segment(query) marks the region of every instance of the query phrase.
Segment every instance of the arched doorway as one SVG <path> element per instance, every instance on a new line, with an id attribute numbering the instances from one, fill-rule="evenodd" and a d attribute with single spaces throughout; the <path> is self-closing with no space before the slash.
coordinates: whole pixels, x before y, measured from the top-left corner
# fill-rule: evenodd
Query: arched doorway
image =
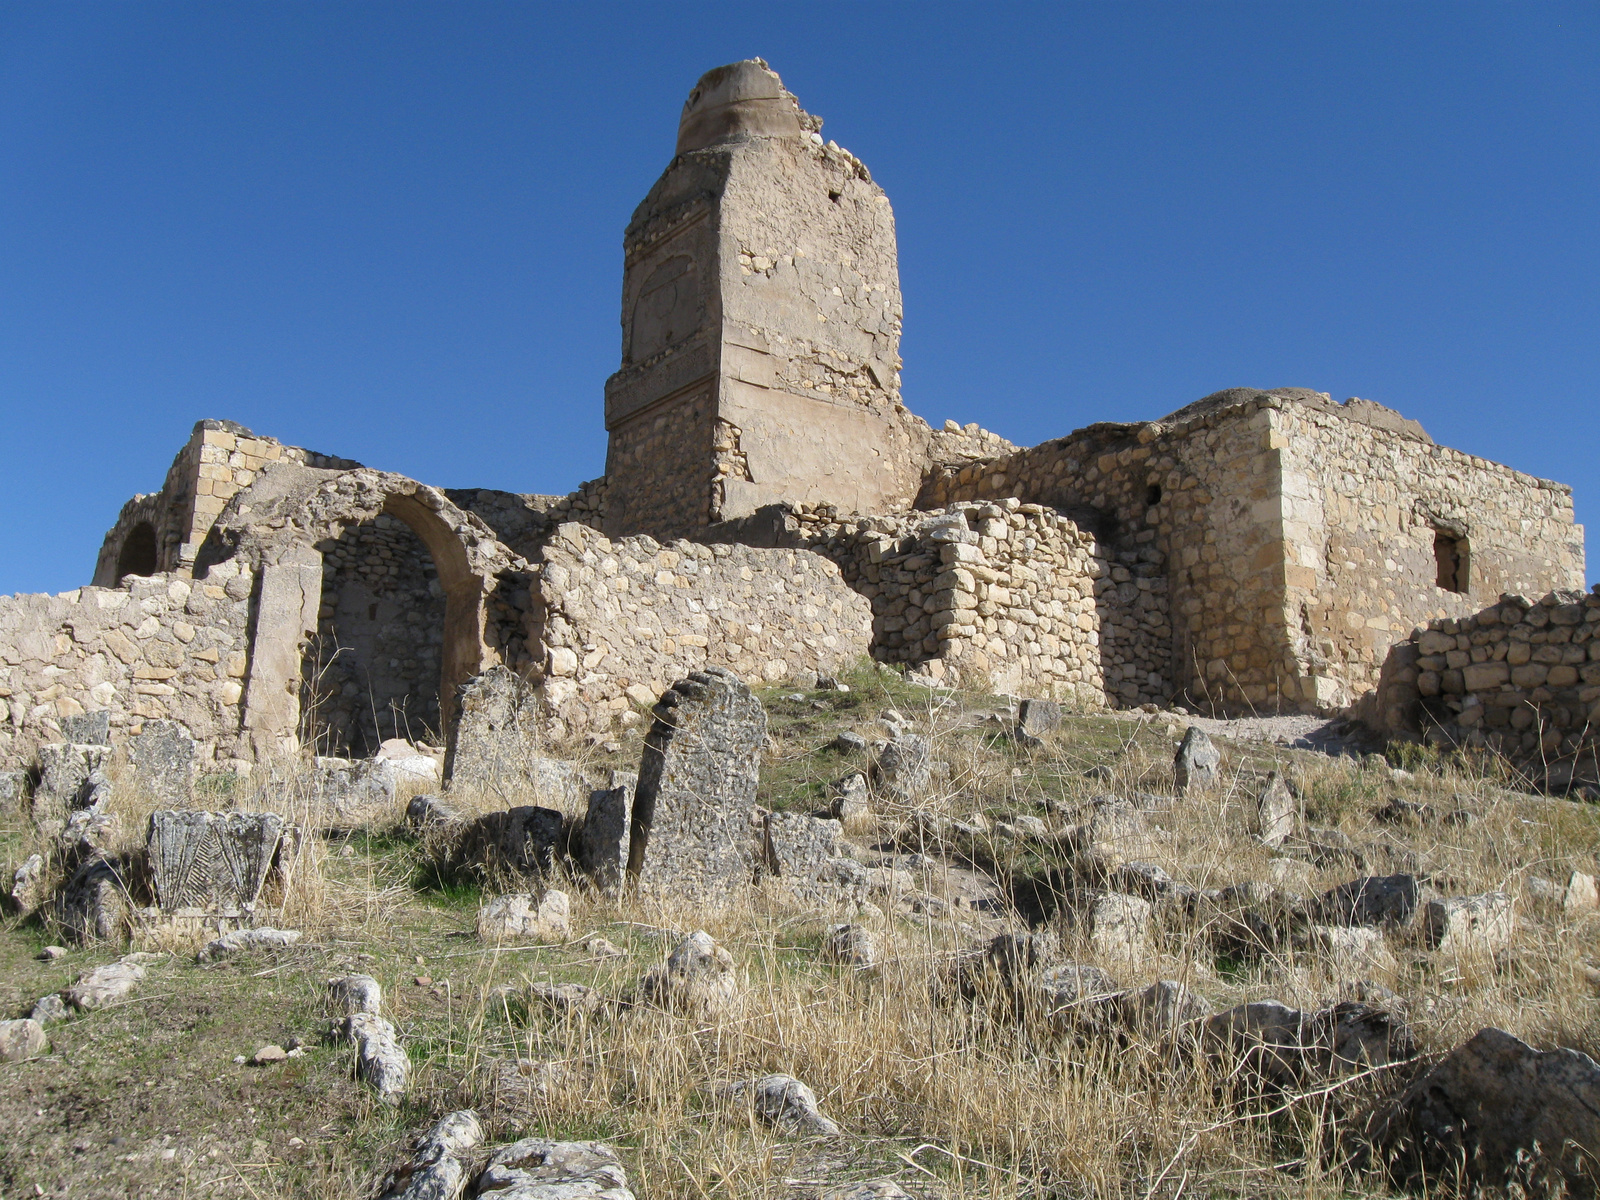
<path id="1" fill-rule="evenodd" d="M 148 576 L 158 573 L 159 568 L 159 553 L 155 530 L 150 523 L 142 521 L 130 528 L 119 550 L 115 574 L 117 580 L 129 575 Z"/>

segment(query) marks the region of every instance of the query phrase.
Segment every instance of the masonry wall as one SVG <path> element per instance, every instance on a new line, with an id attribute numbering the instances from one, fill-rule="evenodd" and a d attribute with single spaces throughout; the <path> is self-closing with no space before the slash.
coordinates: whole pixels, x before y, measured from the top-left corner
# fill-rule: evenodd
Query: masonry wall
<path id="1" fill-rule="evenodd" d="M 663 545 L 646 536 L 614 540 L 571 522 L 546 544 L 534 583 L 530 641 L 543 649 L 534 676 L 554 739 L 604 729 L 636 707 L 647 709 L 674 680 L 709 665 L 724 667 L 751 681 L 777 682 L 807 672 L 835 672 L 867 654 L 872 622 L 870 604 L 845 584 L 837 567 L 822 556 L 798 550 L 674 542 Z"/>
<path id="2" fill-rule="evenodd" d="M 178 572 L 130 579 L 124 588 L 87 587 L 58 595 L 17 595 L 0 600 L 0 761 L 30 764 L 41 744 L 62 740 L 58 718 L 107 709 L 113 733 L 119 737 L 136 733 L 145 719 L 170 718 L 181 722 L 202 745 L 202 754 L 231 755 L 239 729 L 241 700 L 247 669 L 253 574 L 239 564 L 224 563 L 198 582 Z"/>
<path id="3" fill-rule="evenodd" d="M 1600 591 L 1558 591 L 1535 601 L 1509 594 L 1477 613 L 1438 620 L 1390 648 L 1382 676 L 1377 714 L 1390 733 L 1423 735 L 1435 745 L 1488 748 L 1530 772 L 1538 782 L 1561 789 L 1575 783 L 1600 784 L 1597 748 L 1600 744 Z"/>
<path id="4" fill-rule="evenodd" d="M 1571 489 L 1434 443 L 1417 427 L 1382 428 L 1350 417 L 1347 406 L 1285 405 L 1274 412 L 1274 426 L 1284 447 L 1282 474 L 1286 559 L 1284 623 L 1291 632 L 1295 663 L 1305 699 L 1329 707 L 1347 706 L 1374 689 L 1390 646 L 1428 622 L 1477 613 L 1506 593 L 1538 595 L 1557 589 L 1584 588 L 1583 530 L 1574 524 Z M 1460 546 L 1464 591 L 1440 586 L 1436 543 L 1441 535 Z"/>

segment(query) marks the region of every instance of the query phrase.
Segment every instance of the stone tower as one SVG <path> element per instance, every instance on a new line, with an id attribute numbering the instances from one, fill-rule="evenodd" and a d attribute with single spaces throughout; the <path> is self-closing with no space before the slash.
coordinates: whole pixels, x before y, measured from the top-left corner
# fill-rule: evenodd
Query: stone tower
<path id="1" fill-rule="evenodd" d="M 676 156 L 635 213 L 625 235 L 622 366 L 606 385 L 608 534 L 685 535 L 778 501 L 833 504 L 843 511 L 893 511 L 909 507 L 917 492 L 929 429 L 900 404 L 898 341 L 902 316 L 893 215 L 886 195 L 855 156 L 820 138 L 821 120 L 802 111 L 776 74 L 757 58 L 707 72 L 690 93 L 681 116 Z"/>

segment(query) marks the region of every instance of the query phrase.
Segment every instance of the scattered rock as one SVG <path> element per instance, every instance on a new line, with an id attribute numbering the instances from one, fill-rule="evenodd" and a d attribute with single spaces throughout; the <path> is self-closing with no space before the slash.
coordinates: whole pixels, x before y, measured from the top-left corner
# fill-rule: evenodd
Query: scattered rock
<path id="1" fill-rule="evenodd" d="M 267 927 L 231 931 L 209 942 L 197 953 L 196 960 L 200 963 L 217 961 L 234 953 L 286 948 L 297 943 L 302 936 L 299 930 L 281 930 Z"/>
<path id="2" fill-rule="evenodd" d="M 932 760 L 930 743 L 927 738 L 917 734 L 899 733 L 890 740 L 877 755 L 870 772 L 870 782 L 878 793 L 896 802 L 905 803 L 915 799 L 925 792 L 931 779 Z"/>
<path id="3" fill-rule="evenodd" d="M 390 1174 L 378 1200 L 454 1200 L 462 1194 L 469 1169 L 462 1161 L 464 1156 L 476 1149 L 482 1140 L 483 1132 L 476 1113 L 469 1109 L 445 1114 L 418 1143 L 410 1162 Z"/>
<path id="4" fill-rule="evenodd" d="M 0 1062 L 19 1062 L 45 1054 L 50 1050 L 50 1042 L 39 1021 L 29 1018 L 26 1019 L 0 1021 Z"/>
<path id="5" fill-rule="evenodd" d="M 1299 816 L 1299 802 L 1282 773 L 1278 771 L 1271 771 L 1257 799 L 1256 832 L 1263 843 L 1276 848 L 1295 833 Z"/>
<path id="6" fill-rule="evenodd" d="M 634 807 L 628 870 L 642 894 L 682 896 L 700 903 L 717 901 L 750 881 L 752 870 L 749 830 L 759 776 L 760 756 L 767 737 L 767 716 L 751 690 L 730 672 L 715 667 L 675 683 L 658 701 L 644 749 Z"/>
<path id="7" fill-rule="evenodd" d="M 665 964 L 651 969 L 641 981 L 640 994 L 646 1002 L 690 1015 L 713 1016 L 728 1013 L 737 1005 L 742 992 L 733 957 L 703 930 L 694 932 L 677 945 Z"/>
<path id="8" fill-rule="evenodd" d="M 10 895 L 15 911 L 23 917 L 30 916 L 44 905 L 48 897 L 46 864 L 43 856 L 37 853 L 28 857 L 14 873 Z"/>
<path id="9" fill-rule="evenodd" d="M 39 999 L 35 1004 L 29 1017 L 42 1025 L 66 1019 L 70 1015 L 68 1008 L 60 993 L 51 993 Z"/>
<path id="10" fill-rule="evenodd" d="M 275 1044 L 269 1044 L 261 1047 L 249 1058 L 250 1065 L 260 1066 L 285 1061 L 288 1057 L 287 1053 L 282 1047 Z"/>
<path id="11" fill-rule="evenodd" d="M 861 968 L 875 967 L 879 960 L 879 949 L 877 935 L 861 924 L 834 924 L 827 931 L 822 942 L 820 954 L 823 961 L 836 964 Z"/>
<path id="12" fill-rule="evenodd" d="M 1313 904 L 1319 923 L 1342 926 L 1378 926 L 1404 927 L 1411 923 L 1425 897 L 1421 881 L 1413 874 L 1398 874 L 1389 876 L 1372 876 L 1355 879 L 1329 890 Z"/>
<path id="13" fill-rule="evenodd" d="M 806 1084 L 789 1075 L 776 1074 L 749 1081 L 737 1081 L 723 1089 L 725 1095 L 736 1101 L 747 1101 L 760 1119 L 780 1131 L 806 1136 L 836 1137 L 840 1132 L 839 1125 L 821 1114 L 815 1094 Z"/>
<path id="14" fill-rule="evenodd" d="M 1182 983 L 1170 980 L 1160 980 L 1141 990 L 1129 990 L 1107 998 L 1099 1005 L 1119 1026 L 1145 1037 L 1160 1036 L 1205 1017 L 1213 1011 L 1211 1006 Z"/>
<path id="15" fill-rule="evenodd" d="M 32 808 L 35 822 L 41 824 L 53 820 L 63 820 L 69 812 L 96 803 L 96 784 L 104 778 L 104 770 L 111 762 L 111 747 L 104 745 L 64 743 L 51 743 L 39 748 L 40 778 L 34 791 Z"/>
<path id="16" fill-rule="evenodd" d="M 544 880 L 554 873 L 556 863 L 564 853 L 568 838 L 567 821 L 561 812 L 547 807 L 523 805 L 482 815 L 466 824 L 455 847 L 455 865 L 469 867 L 482 881 L 503 886 L 505 880 Z"/>
<path id="17" fill-rule="evenodd" d="M 359 1012 L 345 1018 L 342 1027 L 343 1038 L 355 1042 L 357 1049 L 356 1075 L 377 1092 L 382 1101 L 396 1104 L 409 1086 L 410 1060 L 400 1043 L 394 1025 L 385 1019 L 366 1012 Z"/>
<path id="18" fill-rule="evenodd" d="M 1041 699 L 1023 699 L 1018 706 L 1017 729 L 1022 732 L 1038 738 L 1059 728 L 1062 718 L 1061 706 L 1058 702 Z"/>
<path id="19" fill-rule="evenodd" d="M 68 953 L 67 949 L 63 947 L 54 945 L 50 945 L 43 948 L 38 957 L 44 961 L 53 961 L 65 957 Z"/>
<path id="20" fill-rule="evenodd" d="M 138 961 L 130 961 L 131 956 L 115 962 L 97 967 L 83 975 L 61 994 L 68 1004 L 83 1011 L 100 1009 L 124 1001 L 145 977 L 145 969 Z"/>
<path id="21" fill-rule="evenodd" d="M 847 754 L 861 753 L 866 751 L 868 747 L 867 740 L 859 734 L 847 730 L 838 734 L 831 744 L 832 749 L 840 753 Z"/>
<path id="22" fill-rule="evenodd" d="M 627 1188 L 627 1175 L 614 1149 L 599 1142 L 556 1142 L 530 1137 L 495 1151 L 474 1185 L 477 1194 L 501 1200 L 634 1200 L 634 1193 Z"/>
<path id="23" fill-rule="evenodd" d="M 532 982 L 528 988 L 529 999 L 539 1003 L 550 1012 L 560 1015 L 594 1015 L 606 1005 L 606 998 L 594 988 L 578 983 L 557 984 L 547 980 Z"/>
<path id="24" fill-rule="evenodd" d="M 495 1106 L 503 1107 L 526 1108 L 534 1103 L 548 1098 L 552 1090 L 573 1078 L 573 1071 L 563 1062 L 518 1059 L 490 1059 L 480 1065 L 477 1074 L 482 1086 Z"/>
<path id="25" fill-rule="evenodd" d="M 365 974 L 352 974 L 328 980 L 328 1000 L 330 1015 L 341 1019 L 359 1014 L 378 1015 L 381 1009 L 381 987 L 377 980 Z"/>
<path id="26" fill-rule="evenodd" d="M 0 812 L 11 813 L 20 813 L 24 811 L 24 802 L 28 796 L 30 778 L 27 771 L 16 769 L 0 770 Z"/>
<path id="27" fill-rule="evenodd" d="M 1509 944 L 1515 930 L 1514 903 L 1510 895 L 1499 891 L 1477 895 L 1448 897 L 1428 901 L 1425 913 L 1425 929 L 1429 945 L 1442 953 L 1459 953 L 1469 951 L 1488 951 Z"/>
<path id="28" fill-rule="evenodd" d="M 1404 1091 L 1397 1101 L 1379 1112 L 1368 1133 L 1397 1186 L 1433 1194 L 1509 1191 L 1531 1197 L 1593 1197 L 1600 1163 L 1600 1065 L 1575 1049 L 1539 1052 L 1501 1029 L 1485 1028 Z"/>
<path id="29" fill-rule="evenodd" d="M 431 794 L 422 794 L 414 797 L 408 802 L 406 816 L 407 825 L 417 832 L 457 825 L 462 819 L 460 813 L 439 796 Z"/>
<path id="30" fill-rule="evenodd" d="M 558 942 L 566 940 L 570 931 L 570 900 L 567 893 L 552 889 L 537 898 L 530 894 L 516 894 L 497 897 L 478 910 L 477 935 L 483 941 L 492 943 L 523 940 L 543 942 Z"/>
<path id="31" fill-rule="evenodd" d="M 1315 868 L 1309 863 L 1297 859 L 1285 858 L 1271 858 L 1267 864 L 1267 874 L 1269 882 L 1277 887 L 1300 892 L 1309 890 L 1315 875 Z"/>
<path id="32" fill-rule="evenodd" d="M 912 1196 L 891 1179 L 880 1179 L 842 1184 L 828 1188 L 819 1194 L 818 1200 L 913 1200 Z"/>
<path id="33" fill-rule="evenodd" d="M 1062 908 L 1062 913 L 1068 925 L 1085 938 L 1098 957 L 1135 961 L 1147 957 L 1150 952 L 1150 928 L 1152 912 L 1150 904 L 1141 898 L 1114 893 L 1083 889 L 1068 894 Z"/>
<path id="34" fill-rule="evenodd" d="M 1335 974 L 1345 975 L 1370 970 L 1389 972 L 1398 971 L 1399 964 L 1388 948 L 1382 930 L 1371 926 L 1336 926 L 1314 925 L 1308 929 L 1308 944 L 1327 961 Z"/>
<path id="35" fill-rule="evenodd" d="M 870 793 L 866 773 L 857 771 L 844 776 L 830 786 L 830 814 L 839 820 L 849 823 L 870 815 Z"/>
<path id="36" fill-rule="evenodd" d="M 627 952 L 600 935 L 596 934 L 585 939 L 581 944 L 582 949 L 591 956 L 598 958 L 621 958 L 627 956 Z"/>
<path id="37" fill-rule="evenodd" d="M 1180 795 L 1187 795 L 1191 789 L 1208 789 L 1217 785 L 1221 754 L 1206 733 L 1197 726 L 1190 726 L 1185 733 L 1174 759 L 1174 775 L 1176 791 Z"/>
<path id="38" fill-rule="evenodd" d="M 119 942 L 125 937 L 128 914 L 127 889 L 119 863 L 93 855 L 81 862 L 72 873 L 56 900 L 55 909 L 57 921 L 64 933 L 74 942 L 82 944 L 104 941 Z"/>

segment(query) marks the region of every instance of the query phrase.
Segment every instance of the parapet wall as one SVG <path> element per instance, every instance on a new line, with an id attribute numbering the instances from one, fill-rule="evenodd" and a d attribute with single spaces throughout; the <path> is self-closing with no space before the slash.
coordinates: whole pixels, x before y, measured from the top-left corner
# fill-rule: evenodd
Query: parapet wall
<path id="1" fill-rule="evenodd" d="M 869 603 L 846 585 L 837 567 L 822 556 L 799 550 L 673 542 L 663 545 L 644 535 L 612 541 L 584 526 L 569 522 L 546 544 L 533 581 L 529 639 L 539 664 L 534 674 L 553 740 L 603 730 L 635 706 L 648 710 L 672 682 L 706 666 L 725 667 L 746 679 L 776 682 L 810 673 L 837 672 L 868 653 L 872 619 Z"/>
<path id="2" fill-rule="evenodd" d="M 253 574 L 238 563 L 223 563 L 198 582 L 179 572 L 132 579 L 122 588 L 87 587 L 58 595 L 19 595 L 0 598 L 0 759 L 31 761 L 40 745 L 62 740 L 59 718 L 106 709 L 113 732 L 131 736 L 146 719 L 169 718 L 180 721 L 201 744 L 202 756 L 231 756 L 240 726 L 242 693 L 249 662 L 248 645 Z"/>
<path id="3" fill-rule="evenodd" d="M 1476 614 L 1438 620 L 1390 648 L 1378 697 L 1378 721 L 1391 734 L 1420 734 L 1436 745 L 1489 748 L 1558 789 L 1576 782 L 1600 783 L 1596 758 L 1600 737 L 1600 590 L 1588 594 L 1572 591 L 1550 593 L 1536 603 L 1512 594 Z"/>

